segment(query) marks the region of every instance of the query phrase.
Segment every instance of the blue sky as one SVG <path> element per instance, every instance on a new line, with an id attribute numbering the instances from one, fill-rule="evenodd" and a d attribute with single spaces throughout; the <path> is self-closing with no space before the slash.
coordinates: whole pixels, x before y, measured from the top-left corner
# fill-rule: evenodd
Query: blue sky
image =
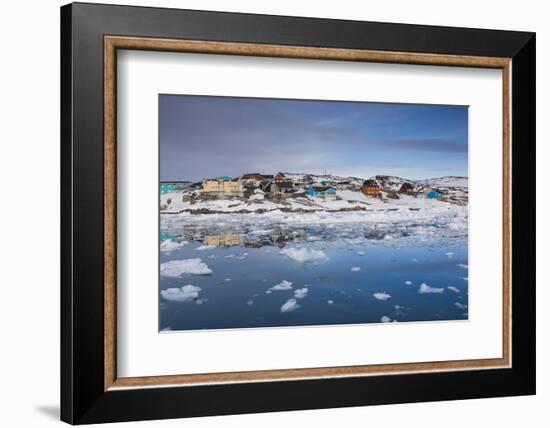
<path id="1" fill-rule="evenodd" d="M 268 99 L 174 95 L 160 95 L 159 103 L 160 161 L 161 180 L 193 180 L 224 175 L 237 176 L 249 172 L 272 174 L 281 171 L 320 174 L 326 172 L 335 175 L 368 178 L 376 174 L 394 175 L 410 179 L 420 179 L 451 175 L 466 176 L 468 167 L 468 110 L 466 106 L 455 106 Z"/>

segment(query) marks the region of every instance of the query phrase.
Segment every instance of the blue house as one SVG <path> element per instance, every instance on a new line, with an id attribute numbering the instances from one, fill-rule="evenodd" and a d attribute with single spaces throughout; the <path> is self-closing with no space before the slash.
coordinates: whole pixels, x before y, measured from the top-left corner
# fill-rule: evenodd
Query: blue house
<path id="1" fill-rule="evenodd" d="M 182 190 L 190 186 L 192 182 L 186 181 L 177 181 L 175 182 L 161 182 L 160 185 L 160 194 L 162 195 L 173 192 L 177 190 Z"/>
<path id="2" fill-rule="evenodd" d="M 335 197 L 336 195 L 336 191 L 334 188 L 327 186 L 311 186 L 306 190 L 307 195 L 314 197 Z"/>
<path id="3" fill-rule="evenodd" d="M 442 197 L 443 195 L 440 193 L 436 191 L 433 190 L 427 193 L 427 198 L 430 199 L 438 199 Z"/>

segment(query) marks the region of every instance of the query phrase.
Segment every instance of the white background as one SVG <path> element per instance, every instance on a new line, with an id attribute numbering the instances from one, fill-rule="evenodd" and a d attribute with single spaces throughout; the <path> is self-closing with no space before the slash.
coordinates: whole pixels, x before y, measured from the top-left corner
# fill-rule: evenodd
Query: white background
<path id="1" fill-rule="evenodd" d="M 44 427 L 58 424 L 59 369 L 59 127 L 59 5 L 63 3 L 55 0 L 29 1 L 4 3 L 0 15 L 0 30 L 2 34 L 2 64 L 0 68 L 1 122 L 0 177 L 1 181 L 0 239 L 2 251 L 0 313 L 3 350 L 0 354 L 1 403 L 0 424 L 10 427 Z M 548 325 L 550 321 L 545 303 L 550 298 L 547 287 L 550 279 L 547 263 L 550 253 L 545 242 L 549 237 L 549 224 L 541 219 L 549 207 L 545 183 L 550 181 L 548 140 L 550 136 L 546 118 L 550 115 L 548 104 L 550 65 L 547 58 L 550 47 L 550 29 L 547 24 L 548 13 L 541 1 L 493 1 L 465 0 L 447 5 L 440 1 L 406 0 L 379 2 L 359 2 L 355 0 L 300 2 L 289 0 L 274 0 L 259 2 L 233 0 L 159 1 L 126 1 L 135 4 L 335 18 L 537 31 L 538 74 L 537 119 L 539 201 L 538 206 L 538 330 L 538 396 L 524 397 L 309 411 L 137 423 L 130 423 L 123 426 L 196 427 L 238 427 L 323 426 L 446 427 L 491 426 L 514 427 L 523 425 L 544 426 L 548 424 L 547 404 L 550 400 L 549 337 Z"/>
<path id="2" fill-rule="evenodd" d="M 502 74 L 501 70 L 386 64 L 352 63 L 273 58 L 259 58 L 134 51 L 124 51 L 118 55 L 118 141 L 118 281 L 118 374 L 122 377 L 131 377 L 198 373 L 434 361 L 465 359 L 500 358 L 502 353 L 502 259 L 496 256 L 502 253 L 502 226 L 501 219 L 502 192 L 487 193 L 485 189 L 502 187 L 502 131 Z M 158 188 L 158 93 L 273 97 L 288 98 L 468 105 L 470 226 L 469 259 L 469 321 L 309 327 L 241 329 L 214 331 L 193 331 L 158 334 Z M 490 169 L 486 168 L 487 159 L 495 159 Z"/>

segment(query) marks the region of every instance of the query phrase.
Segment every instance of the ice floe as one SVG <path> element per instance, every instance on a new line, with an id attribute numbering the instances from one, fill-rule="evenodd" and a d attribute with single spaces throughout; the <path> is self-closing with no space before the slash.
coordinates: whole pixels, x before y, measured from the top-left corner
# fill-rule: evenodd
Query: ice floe
<path id="1" fill-rule="evenodd" d="M 299 308 L 300 306 L 294 298 L 292 298 L 288 300 L 280 307 L 281 312 L 289 312 Z"/>
<path id="2" fill-rule="evenodd" d="M 351 272 L 357 272 L 361 270 L 361 268 L 359 267 L 352 267 L 351 270 Z"/>
<path id="3" fill-rule="evenodd" d="M 189 284 L 178 288 L 169 288 L 165 290 L 161 290 L 160 295 L 166 300 L 178 302 L 184 302 L 192 300 L 197 299 L 201 290 L 201 287 L 196 286 Z"/>
<path id="4" fill-rule="evenodd" d="M 385 292 L 377 292 L 372 294 L 375 299 L 384 301 L 390 299 L 391 297 L 391 295 Z"/>
<path id="5" fill-rule="evenodd" d="M 454 255 L 454 253 L 452 252 L 446 252 L 445 254 L 448 258 L 452 258 Z"/>
<path id="6" fill-rule="evenodd" d="M 407 285 L 412 285 L 412 281 L 408 280 L 404 282 L 406 286 Z"/>
<path id="7" fill-rule="evenodd" d="M 468 269 L 468 264 L 461 264 L 463 263 L 456 265 L 461 268 Z"/>
<path id="8" fill-rule="evenodd" d="M 385 315 L 381 317 L 380 321 L 383 323 L 388 323 L 392 321 L 392 319 Z"/>
<path id="9" fill-rule="evenodd" d="M 431 287 L 425 283 L 422 283 L 419 288 L 418 293 L 422 294 L 437 293 L 443 293 L 444 289 L 444 288 Z"/>
<path id="10" fill-rule="evenodd" d="M 169 239 L 162 241 L 160 245 L 160 251 L 163 252 L 170 252 L 175 251 L 182 248 L 186 243 L 185 241 L 183 242 L 179 242 Z"/>
<path id="11" fill-rule="evenodd" d="M 300 248 L 286 248 L 280 251 L 280 254 L 283 254 L 291 259 L 301 263 L 314 262 L 322 262 L 328 260 L 327 255 L 321 250 L 312 249 L 304 247 Z"/>
<path id="12" fill-rule="evenodd" d="M 301 299 L 307 296 L 308 292 L 308 288 L 302 288 L 300 289 L 296 289 L 294 292 L 294 297 L 297 299 Z"/>
<path id="13" fill-rule="evenodd" d="M 364 256 L 365 252 L 363 251 L 359 251 L 358 250 L 357 255 L 362 256 Z"/>
<path id="14" fill-rule="evenodd" d="M 446 288 L 456 293 L 460 293 L 460 289 L 454 286 L 449 286 Z"/>
<path id="15" fill-rule="evenodd" d="M 467 307 L 468 306 L 459 302 L 455 302 L 454 305 L 458 308 L 462 310 L 466 309 Z"/>
<path id="16" fill-rule="evenodd" d="M 207 275 L 212 273 L 212 270 L 199 258 L 192 258 L 194 259 L 172 260 L 160 264 L 160 272 L 161 276 L 170 277 L 178 277 L 184 274 L 203 275 Z"/>
<path id="17" fill-rule="evenodd" d="M 269 289 L 270 290 L 274 291 L 289 290 L 293 288 L 292 286 L 292 282 L 291 282 L 284 280 L 281 283 L 277 284 Z"/>
<path id="18" fill-rule="evenodd" d="M 329 300 L 326 302 L 330 305 L 331 305 L 335 302 L 333 300 Z"/>
<path id="19" fill-rule="evenodd" d="M 212 245 L 201 245 L 197 247 L 196 250 L 200 251 L 211 250 L 216 248 L 216 246 Z"/>

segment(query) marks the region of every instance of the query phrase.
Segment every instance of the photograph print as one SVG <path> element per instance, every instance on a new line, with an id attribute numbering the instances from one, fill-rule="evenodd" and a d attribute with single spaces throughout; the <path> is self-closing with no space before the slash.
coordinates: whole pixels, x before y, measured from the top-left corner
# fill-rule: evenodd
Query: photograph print
<path id="1" fill-rule="evenodd" d="M 230 329 L 413 322 L 468 321 L 468 106 L 228 97 L 160 94 L 159 101 L 160 182 L 159 187 L 159 330 L 163 332 L 210 329 Z"/>

